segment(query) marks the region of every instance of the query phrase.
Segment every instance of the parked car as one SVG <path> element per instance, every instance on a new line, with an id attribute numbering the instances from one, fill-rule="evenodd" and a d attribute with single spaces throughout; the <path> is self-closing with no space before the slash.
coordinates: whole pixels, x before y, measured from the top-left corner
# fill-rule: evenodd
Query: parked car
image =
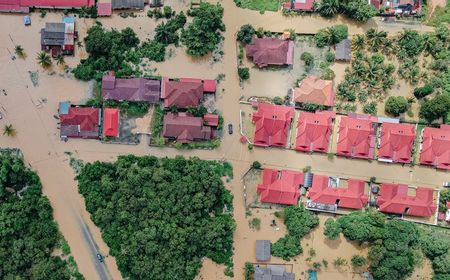
<path id="1" fill-rule="evenodd" d="M 444 182 L 443 185 L 445 188 L 449 188 L 450 186 L 450 182 Z"/>
<path id="2" fill-rule="evenodd" d="M 230 124 L 228 124 L 228 132 L 230 135 L 233 134 L 233 126 L 230 122 Z"/>
<path id="3" fill-rule="evenodd" d="M 97 253 L 97 258 L 99 262 L 103 262 L 104 260 L 104 258 L 101 254 Z"/>
<path id="4" fill-rule="evenodd" d="M 413 6 L 410 4 L 404 4 L 397 6 L 395 9 L 395 14 L 402 15 L 411 15 L 413 11 Z"/>

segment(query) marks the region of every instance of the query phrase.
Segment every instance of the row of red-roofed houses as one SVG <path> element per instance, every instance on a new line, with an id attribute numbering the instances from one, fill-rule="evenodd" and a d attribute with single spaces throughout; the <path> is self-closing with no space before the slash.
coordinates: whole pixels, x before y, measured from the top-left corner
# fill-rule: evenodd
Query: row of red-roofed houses
<path id="1" fill-rule="evenodd" d="M 404 164 L 411 163 L 414 145 L 416 138 L 416 125 L 399 123 L 398 120 L 351 113 L 347 116 L 340 117 L 336 154 L 339 156 L 371 160 L 377 157 L 379 161 L 400 163 Z M 295 113 L 294 108 L 289 106 L 261 103 L 253 105 L 257 106 L 257 111 L 253 113 L 252 120 L 256 126 L 253 141 L 254 146 L 269 147 L 287 147 L 288 136 Z M 337 115 L 331 111 L 301 112 L 299 115 L 294 149 L 303 152 L 313 152 L 328 153 L 330 149 L 330 141 L 333 127 L 333 123 Z M 440 128 L 425 127 L 421 132 L 420 141 L 420 164 L 432 166 L 439 169 L 450 169 L 450 126 L 442 124 Z M 377 138 L 378 125 L 380 131 Z"/>
<path id="2" fill-rule="evenodd" d="M 436 192 L 433 188 L 421 187 L 414 188 L 404 184 L 382 183 L 380 186 L 372 184 L 370 189 L 366 181 L 355 179 L 342 180 L 344 179 L 309 173 L 305 173 L 288 170 L 278 170 L 266 168 L 262 172 L 262 182 L 256 187 L 261 203 L 292 205 L 297 205 L 300 197 L 304 194 L 306 197 L 306 207 L 312 210 L 336 213 L 340 209 L 361 210 L 369 204 L 378 208 L 378 210 L 384 213 L 418 217 L 429 218 L 436 214 L 437 210 L 436 202 L 437 198 Z M 347 183 L 345 187 L 340 185 L 345 181 Z"/>
<path id="3" fill-rule="evenodd" d="M 215 94 L 216 88 L 216 81 L 187 78 L 182 78 L 178 80 L 174 80 L 167 78 L 160 80 L 141 78 L 134 78 L 126 79 L 116 78 L 113 73 L 104 76 L 102 80 L 102 97 L 104 101 L 110 100 L 136 102 L 146 102 L 153 104 L 162 103 L 165 110 L 174 107 L 181 110 L 199 106 L 205 94 Z M 107 137 L 115 138 L 119 136 L 119 110 L 112 108 L 104 108 L 103 112 L 98 108 L 74 106 L 67 102 L 62 102 L 59 107 L 60 135 L 62 139 L 73 138 L 84 138 L 95 139 Z M 174 139 L 182 143 L 186 143 L 196 140 L 208 140 L 216 137 L 216 130 L 219 124 L 219 116 L 215 114 L 206 114 L 202 117 L 196 117 L 186 112 L 174 113 L 166 112 L 163 121 L 163 136 L 170 139 Z"/>

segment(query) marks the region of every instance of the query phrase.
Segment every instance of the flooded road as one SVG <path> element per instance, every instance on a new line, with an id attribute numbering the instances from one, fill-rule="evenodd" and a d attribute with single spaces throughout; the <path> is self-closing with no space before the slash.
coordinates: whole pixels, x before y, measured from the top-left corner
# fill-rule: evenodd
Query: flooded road
<path id="1" fill-rule="evenodd" d="M 103 160 L 110 161 L 115 160 L 117 156 L 126 154 L 168 156 L 182 155 L 229 161 L 234 167 L 234 179 L 225 185 L 234 193 L 234 214 L 236 221 L 234 267 L 235 279 L 242 279 L 242 267 L 246 261 L 254 261 L 254 240 L 259 239 L 269 239 L 274 241 L 284 234 L 284 230 L 275 231 L 266 225 L 258 233 L 249 229 L 244 206 L 241 177 L 253 161 L 258 160 L 266 166 L 299 170 L 308 165 L 317 173 L 367 179 L 374 175 L 381 181 L 438 187 L 448 178 L 448 173 L 418 166 L 413 167 L 340 158 L 328 159 L 326 155 L 313 155 L 300 153 L 290 150 L 256 148 L 251 151 L 239 142 L 238 128 L 233 135 L 225 134 L 220 148 L 212 151 L 206 150 L 195 151 L 148 147 L 143 140 L 139 146 L 115 145 L 106 145 L 94 140 L 71 140 L 61 143 L 55 117 L 58 102 L 68 100 L 75 102 L 85 99 L 89 84 L 70 79 L 55 64 L 52 76 L 37 65 L 35 58 L 40 49 L 39 32 L 46 22 L 59 22 L 63 13 L 49 13 L 43 20 L 36 12 L 32 17 L 32 27 L 23 27 L 21 15 L 0 15 L 0 87 L 7 90 L 8 96 L 0 95 L 0 110 L 4 116 L 0 126 L 11 123 L 19 134 L 13 138 L 0 136 L 0 146 L 21 148 L 26 160 L 38 173 L 42 181 L 44 194 L 50 199 L 59 228 L 69 244 L 80 271 L 88 279 L 122 279 L 114 258 L 109 255 L 105 260 L 105 265 L 100 266 L 95 255 L 97 250 L 107 255 L 109 250 L 101 237 L 100 230 L 91 221 L 82 197 L 78 193 L 74 173 L 69 164 L 69 152 L 75 157 L 87 161 Z M 220 74 L 225 74 L 225 80 L 220 83 L 217 98 L 217 108 L 224 114 L 225 124 L 232 123 L 236 129 L 239 123 L 239 98 L 246 93 L 239 86 L 236 68 L 236 55 L 235 34 L 240 26 L 247 23 L 273 31 L 281 31 L 292 28 L 301 33 L 313 33 L 321 28 L 343 22 L 347 23 L 351 34 L 360 33 L 379 24 L 374 19 L 363 25 L 355 25 L 339 17 L 332 20 L 325 20 L 316 16 L 310 16 L 286 18 L 278 13 L 267 12 L 263 15 L 255 11 L 238 9 L 231 0 L 221 1 L 225 9 L 224 19 L 227 29 L 223 46 L 224 54 L 221 63 L 212 63 L 211 59 L 193 60 L 185 55 L 183 48 L 178 48 L 166 62 L 153 64 L 157 74 L 173 77 L 215 78 Z M 116 14 L 111 18 L 99 19 L 104 25 L 119 28 L 132 26 L 142 39 L 150 35 L 157 22 L 146 17 L 144 13 L 138 13 L 138 17 L 123 19 Z M 225 279 L 223 267 L 206 260 L 199 279 Z M 314 242 L 318 254 L 351 254 L 352 250 L 346 247 L 341 250 L 331 250 L 320 242 L 318 237 Z M 20 44 L 28 55 L 26 59 L 11 60 L 10 56 L 15 44 Z M 81 39 L 93 21 L 81 19 L 76 21 Z M 65 59 L 69 66 L 74 66 L 85 53 L 83 49 L 77 49 L 77 57 Z M 324 270 L 323 279 L 351 279 L 344 276 L 338 276 L 331 270 L 329 275 Z M 32 86 L 29 71 L 37 71 L 39 78 L 38 86 Z M 299 273 L 307 268 L 300 257 L 295 265 Z M 167 1 L 165 3 L 180 7 L 190 1 Z M 260 212 L 264 225 L 272 214 Z M 385 26 L 395 32 L 401 28 Z M 265 88 L 261 86 L 261 95 L 266 95 Z M 275 71 L 272 79 L 278 78 Z"/>

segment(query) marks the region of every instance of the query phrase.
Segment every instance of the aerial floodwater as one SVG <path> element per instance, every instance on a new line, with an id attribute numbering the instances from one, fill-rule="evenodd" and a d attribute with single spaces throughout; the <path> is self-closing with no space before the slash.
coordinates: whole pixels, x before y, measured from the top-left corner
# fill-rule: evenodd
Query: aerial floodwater
<path id="1" fill-rule="evenodd" d="M 10 147 L 19 148 L 23 153 L 25 162 L 40 176 L 43 194 L 49 199 L 58 228 L 68 243 L 80 273 L 87 279 L 115 280 L 124 279 L 114 256 L 110 255 L 109 248 L 102 236 L 102 231 L 92 220 L 83 196 L 79 193 L 73 163 L 77 160 L 88 162 L 102 161 L 113 162 L 118 156 L 132 154 L 138 156 L 153 155 L 158 157 L 193 156 L 206 160 L 226 161 L 232 164 L 234 176 L 223 184 L 233 195 L 233 211 L 236 227 L 234 232 L 233 279 L 244 279 L 244 266 L 247 261 L 256 264 L 255 240 L 270 240 L 272 244 L 289 233 L 283 221 L 273 213 L 283 210 L 279 205 L 250 209 L 246 207 L 247 195 L 244 191 L 243 178 L 256 160 L 265 168 L 284 169 L 300 171 L 306 167 L 318 174 L 369 181 L 372 176 L 379 182 L 402 184 L 440 189 L 444 181 L 450 181 L 449 172 L 417 164 L 389 164 L 375 160 L 363 160 L 336 156 L 325 153 L 309 153 L 297 152 L 293 148 L 257 147 L 247 143 L 241 134 L 241 118 L 249 120 L 254 109 L 248 99 L 254 96 L 270 98 L 286 95 L 300 77 L 304 67 L 300 58 L 301 50 L 295 51 L 293 69 L 260 70 L 244 57 L 244 64 L 250 68 L 250 79 L 240 83 L 237 70 L 239 64 L 236 34 L 244 23 L 278 34 L 291 29 L 300 36 L 315 35 L 319 30 L 339 24 L 348 25 L 348 36 L 363 34 L 373 27 L 393 36 L 407 27 L 422 33 L 435 30 L 428 25 L 400 23 L 388 25 L 377 17 L 360 24 L 340 15 L 329 19 L 313 14 L 285 16 L 280 12 L 261 12 L 240 8 L 231 0 L 218 1 L 224 9 L 223 22 L 226 28 L 223 42 L 218 46 L 222 52 L 216 60 L 216 53 L 197 58 L 187 55 L 185 45 L 167 47 L 165 62 L 146 62 L 153 76 L 178 78 L 185 77 L 218 80 L 214 106 L 224 119 L 224 128 L 231 124 L 234 129 L 231 135 L 226 128 L 220 135 L 220 147 L 213 149 L 176 149 L 176 145 L 160 147 L 149 145 L 148 135 L 139 135 L 140 143 L 133 145 L 106 143 L 93 139 L 78 139 L 60 140 L 59 102 L 69 101 L 73 104 L 82 104 L 96 95 L 96 82 L 77 80 L 70 71 L 89 56 L 83 40 L 97 19 L 104 28 L 122 29 L 131 27 L 142 42 L 154 36 L 156 26 L 162 22 L 147 16 L 148 4 L 143 11 L 133 11 L 134 16 L 120 17 L 121 10 L 113 12 L 112 16 L 93 19 L 75 17 L 80 45 L 75 45 L 75 56 L 65 56 L 65 66 L 54 63 L 46 70 L 37 63 L 36 57 L 41 51 L 41 29 L 49 22 L 60 22 L 64 14 L 60 11 L 48 11 L 43 18 L 38 10 L 29 14 L 32 24 L 24 27 L 22 14 L 0 13 L 0 127 L 3 131 L 5 125 L 12 124 L 16 132 L 13 138 L 0 134 L 0 148 Z M 272 256 L 270 264 L 284 264 L 300 279 L 308 279 L 308 271 L 316 261 L 322 265 L 317 271 L 317 278 L 334 280 L 365 279 L 362 273 L 352 267 L 350 261 L 354 255 L 368 256 L 369 245 L 347 240 L 342 234 L 334 241 L 324 235 L 325 221 L 340 215 L 319 213 L 319 225 L 301 239 L 302 252 L 288 261 Z M 205 257 L 196 280 L 232 279 L 224 275 L 225 265 L 219 265 Z M 409 279 L 431 279 L 433 272 L 431 261 L 424 256 L 422 263 L 415 268 Z M 395 82 L 391 95 L 409 98 L 417 86 L 403 80 Z M 345 79 L 346 69 L 351 63 L 335 63 L 329 67 L 335 72 L 334 87 Z M 191 0 L 165 0 L 164 4 L 177 12 L 189 10 Z M 415 125 L 419 120 L 420 102 L 409 105 L 414 116 L 401 115 Z M 385 117 L 384 106 L 385 100 L 381 99 L 375 114 Z M 291 126 L 290 136 L 295 139 L 298 112 Z M 24 57 L 18 57 L 13 51 L 18 44 L 24 48 Z M 146 130 L 145 125 L 151 118 L 149 114 L 136 122 Z M 333 261 L 342 258 L 348 261 L 347 265 L 333 265 Z M 250 226 L 250 221 L 258 219 L 261 223 L 258 229 Z M 362 108 L 358 107 L 357 113 L 362 113 Z"/>

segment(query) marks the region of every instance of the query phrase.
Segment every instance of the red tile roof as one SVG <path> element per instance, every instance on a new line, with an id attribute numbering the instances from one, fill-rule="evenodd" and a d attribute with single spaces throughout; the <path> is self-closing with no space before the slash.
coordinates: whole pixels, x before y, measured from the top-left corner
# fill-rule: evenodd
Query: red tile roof
<path id="1" fill-rule="evenodd" d="M 330 107 L 334 105 L 335 93 L 333 89 L 333 81 L 327 80 L 322 80 L 315 76 L 311 75 L 303 79 L 300 84 L 299 88 L 294 89 L 294 101 L 298 103 L 309 103 L 322 105 Z"/>
<path id="2" fill-rule="evenodd" d="M 112 75 L 105 75 L 102 79 L 102 91 L 103 99 L 106 100 L 110 99 L 120 101 L 146 101 L 151 103 L 155 103 L 159 102 L 160 98 L 160 92 L 161 88 L 159 80 L 153 80 L 142 78 L 135 78 L 125 79 L 117 78 Z"/>
<path id="3" fill-rule="evenodd" d="M 195 107 L 199 105 L 204 92 L 203 84 L 196 82 L 186 82 L 169 80 L 168 78 L 163 78 L 162 84 L 161 97 L 164 101 L 164 107 L 168 108 L 174 105 L 180 108 Z"/>
<path id="4" fill-rule="evenodd" d="M 304 11 L 311 11 L 313 10 L 314 0 L 293 0 L 293 2 L 291 5 L 291 1 L 282 3 L 282 7 L 285 9 L 299 10 Z"/>
<path id="5" fill-rule="evenodd" d="M 262 183 L 257 186 L 257 191 L 260 195 L 260 202 L 291 205 L 295 205 L 297 204 L 300 193 L 299 189 L 301 184 L 303 184 L 303 173 L 286 170 L 282 170 L 280 173 L 278 170 L 270 169 L 264 169 Z"/>
<path id="6" fill-rule="evenodd" d="M 248 58 L 252 58 L 254 63 L 259 67 L 264 67 L 270 65 L 292 65 L 293 55 L 294 43 L 291 41 L 274 38 L 256 38 L 253 43 L 246 45 L 246 54 Z"/>
<path id="7" fill-rule="evenodd" d="M 321 152 L 325 153 L 328 152 L 329 146 L 330 137 L 332 132 L 332 121 L 336 115 L 334 113 L 326 111 L 321 112 L 312 113 L 308 112 L 301 112 L 299 118 L 297 128 L 296 144 L 295 148 L 297 151 L 310 152 Z"/>
<path id="8" fill-rule="evenodd" d="M 381 127 L 381 133 L 380 146 L 378 152 L 378 158 L 385 161 L 390 161 L 402 163 L 410 163 L 412 150 L 416 134 L 414 125 L 410 124 L 383 123 Z"/>
<path id="9" fill-rule="evenodd" d="M 285 147 L 287 142 L 288 133 L 291 121 L 294 116 L 294 108 L 290 107 L 270 104 L 260 103 L 258 106 L 258 111 L 253 114 L 252 120 L 256 125 L 254 140 L 254 145 L 266 147 L 273 146 Z"/>
<path id="10" fill-rule="evenodd" d="M 430 188 L 418 187 L 416 190 L 416 195 L 412 196 L 408 195 L 408 186 L 403 184 L 398 184 L 382 183 L 380 194 L 377 199 L 377 204 L 381 212 L 397 214 L 402 214 L 421 217 L 429 217 L 433 215 L 436 209 L 436 205 L 433 200 L 433 194 L 434 190 Z"/>
<path id="11" fill-rule="evenodd" d="M 73 8 L 89 7 L 94 5 L 95 4 L 95 0 L 20 0 L 21 4 L 21 6 L 38 7 L 49 7 L 64 8 L 68 8 L 75 7 Z"/>
<path id="12" fill-rule="evenodd" d="M 450 170 L 450 126 L 442 125 L 440 129 L 427 127 L 423 129 L 422 147 L 420 157 L 420 164 L 431 165 L 437 168 Z"/>
<path id="13" fill-rule="evenodd" d="M 92 138 L 99 138 L 99 108 L 74 107 L 70 107 L 68 113 L 69 114 L 60 114 L 60 126 L 61 124 L 60 133 L 61 137 L 69 137 Z"/>
<path id="14" fill-rule="evenodd" d="M 200 117 L 195 117 L 187 113 L 180 113 L 168 113 L 164 116 L 163 125 L 163 137 L 175 139 L 181 143 L 188 143 L 195 140 L 211 140 L 214 136 L 214 131 L 211 127 L 203 125 L 203 119 Z"/>
<path id="15" fill-rule="evenodd" d="M 215 114 L 205 114 L 203 117 L 204 122 L 209 126 L 213 126 L 217 127 L 219 123 L 219 116 Z"/>
<path id="16" fill-rule="evenodd" d="M 105 108 L 104 110 L 103 131 L 103 135 L 107 137 L 118 137 L 119 131 L 118 132 L 119 124 L 119 110 L 114 108 Z"/>
<path id="17" fill-rule="evenodd" d="M 313 202 L 325 204 L 338 204 L 338 207 L 354 209 L 362 209 L 366 205 L 368 201 L 368 197 L 365 193 L 365 182 L 361 180 L 351 179 L 348 180 L 348 188 L 332 187 L 329 186 L 329 181 L 328 176 L 317 175 L 315 174 L 313 178 L 313 182 L 308 194 L 309 197 Z"/>
<path id="18" fill-rule="evenodd" d="M 98 2 L 97 5 L 98 16 L 111 16 L 112 14 L 112 3 L 102 2 Z"/>
<path id="19" fill-rule="evenodd" d="M 340 121 L 338 138 L 337 145 L 337 155 L 341 156 L 358 158 L 369 159 L 373 159 L 374 155 L 374 150 L 376 142 L 376 138 L 374 124 L 369 118 L 363 119 L 352 118 L 344 116 Z"/>
<path id="20" fill-rule="evenodd" d="M 19 0 L 0 0 L 0 11 L 13 12 L 27 13 L 29 12 L 29 8 L 27 7 L 21 6 L 21 1 Z"/>
<path id="21" fill-rule="evenodd" d="M 216 80 L 204 80 L 192 78 L 180 78 L 180 81 L 183 82 L 188 82 L 203 83 L 203 88 L 204 92 L 211 93 L 215 93 L 216 91 Z"/>

